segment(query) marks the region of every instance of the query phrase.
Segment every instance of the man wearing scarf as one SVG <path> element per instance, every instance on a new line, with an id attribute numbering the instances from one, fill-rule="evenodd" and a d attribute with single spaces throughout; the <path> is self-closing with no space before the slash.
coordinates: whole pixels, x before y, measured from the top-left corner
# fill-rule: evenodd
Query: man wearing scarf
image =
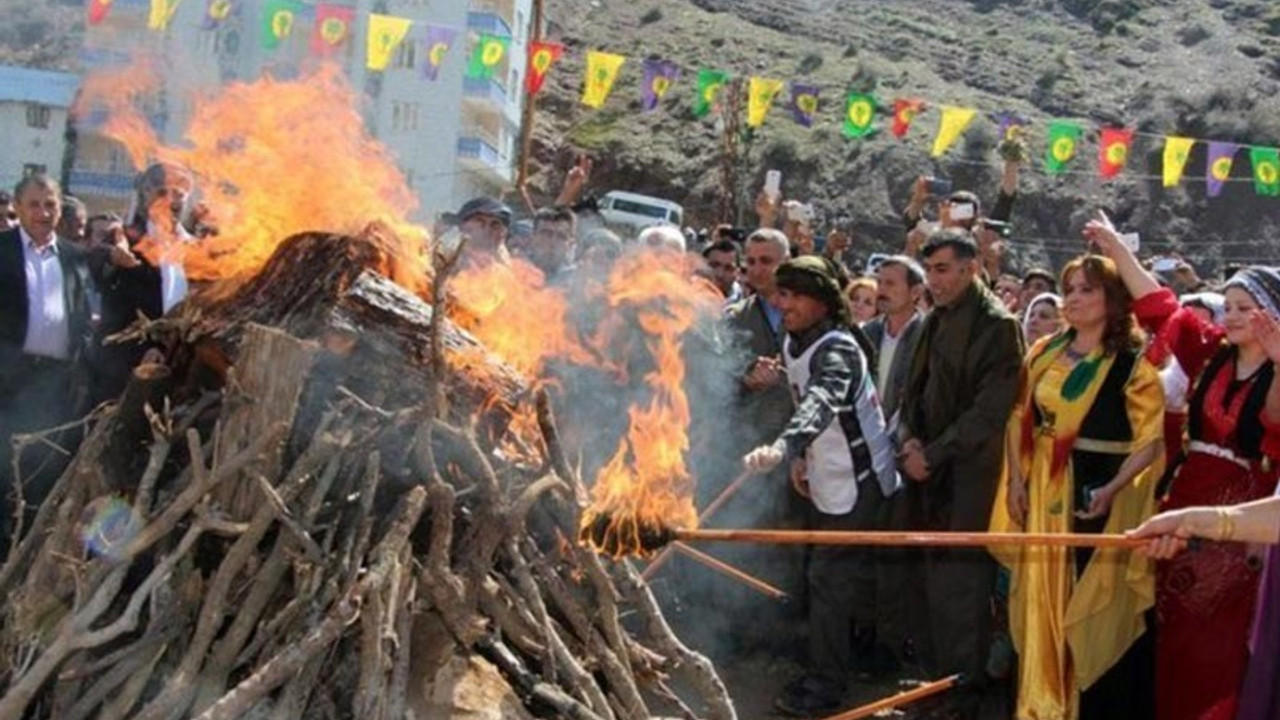
<path id="1" fill-rule="evenodd" d="M 924 323 L 901 404 L 901 463 L 906 477 L 902 511 L 906 528 L 916 530 L 985 532 L 1004 465 L 1005 429 L 1017 398 L 1024 347 L 1019 323 L 981 282 L 976 241 L 967 231 L 953 227 L 932 233 L 922 248 L 926 279 L 935 307 Z M 974 717 L 980 700 L 993 624 L 990 600 L 995 584 L 996 564 L 984 550 L 936 548 L 923 550 L 911 565 L 919 569 L 911 581 L 923 601 L 917 609 L 915 625 L 920 658 L 929 674 L 936 677 L 963 672 L 970 687 L 952 694 L 950 711 L 956 717 Z"/>
<path id="2" fill-rule="evenodd" d="M 870 367 L 874 356 L 869 342 L 852 323 L 843 288 L 848 279 L 838 265 L 826 257 L 808 255 L 781 264 L 776 273 L 778 300 L 786 333 L 783 343 L 783 358 L 796 409 L 778 440 L 754 450 L 744 458 L 747 466 L 762 472 L 789 460 L 791 481 L 797 493 L 811 501 L 807 525 L 812 530 L 873 530 L 884 498 L 895 493 L 900 483 Z M 789 684 L 777 702 L 779 710 L 799 717 L 833 712 L 842 702 L 854 652 L 849 640 L 854 626 L 871 627 L 874 618 L 875 572 L 866 551 L 851 547 L 823 546 L 811 548 L 806 580 L 809 594 L 809 647 L 806 674 Z"/>

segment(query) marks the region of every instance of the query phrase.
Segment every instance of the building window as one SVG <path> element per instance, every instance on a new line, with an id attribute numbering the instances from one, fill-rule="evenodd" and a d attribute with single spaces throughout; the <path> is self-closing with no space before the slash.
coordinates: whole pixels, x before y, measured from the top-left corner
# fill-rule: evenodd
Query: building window
<path id="1" fill-rule="evenodd" d="M 49 127 L 51 119 L 51 107 L 35 104 L 28 104 L 26 107 L 26 115 L 28 127 L 46 129 Z"/>
<path id="2" fill-rule="evenodd" d="M 42 164 L 32 164 L 28 163 L 23 165 L 23 177 L 29 177 L 38 174 L 44 174 L 48 171 L 46 165 Z"/>
<path id="3" fill-rule="evenodd" d="M 406 38 L 397 48 L 395 52 L 394 67 L 408 69 L 413 69 L 416 64 L 416 53 L 417 45 L 415 41 Z"/>
<path id="4" fill-rule="evenodd" d="M 391 125 L 393 131 L 414 131 L 418 130 L 419 112 L 419 104 L 392 100 L 392 114 Z"/>

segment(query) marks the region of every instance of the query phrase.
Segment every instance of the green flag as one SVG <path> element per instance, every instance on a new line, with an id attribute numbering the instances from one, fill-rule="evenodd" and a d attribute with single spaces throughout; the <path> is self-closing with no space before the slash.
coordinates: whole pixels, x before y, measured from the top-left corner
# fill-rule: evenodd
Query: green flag
<path id="1" fill-rule="evenodd" d="M 845 114 L 842 132 L 846 138 L 864 138 L 873 133 L 877 130 L 873 125 L 878 102 L 873 95 L 853 92 L 848 92 L 846 99 Z"/>
<path id="2" fill-rule="evenodd" d="M 507 54 L 511 41 L 511 37 L 482 34 L 479 39 L 470 57 L 466 71 L 466 77 L 476 79 L 490 79 Z"/>
<path id="3" fill-rule="evenodd" d="M 1081 127 L 1076 123 L 1065 121 L 1055 121 L 1050 124 L 1048 131 L 1048 145 L 1046 155 L 1046 171 L 1050 174 L 1059 174 L 1076 155 L 1078 144 L 1083 132 Z"/>
<path id="4" fill-rule="evenodd" d="M 267 0 L 263 9 L 262 22 L 261 45 L 264 50 L 275 50 L 291 35 L 305 6 L 296 0 Z"/>
<path id="5" fill-rule="evenodd" d="M 720 91 L 730 78 L 725 71 L 704 69 L 699 71 L 697 78 L 697 94 L 693 110 L 695 117 L 701 118 L 709 114 L 714 107 Z"/>
<path id="6" fill-rule="evenodd" d="M 1280 197 L 1280 149 L 1255 147 L 1250 150 L 1256 194 L 1267 196 Z"/>

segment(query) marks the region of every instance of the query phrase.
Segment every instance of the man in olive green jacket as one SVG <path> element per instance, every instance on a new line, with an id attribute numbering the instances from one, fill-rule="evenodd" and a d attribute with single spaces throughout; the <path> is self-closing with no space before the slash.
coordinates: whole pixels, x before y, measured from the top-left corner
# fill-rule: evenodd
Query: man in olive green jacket
<path id="1" fill-rule="evenodd" d="M 935 304 L 922 329 L 901 406 L 901 462 L 906 481 L 905 510 L 907 527 L 920 530 L 985 532 L 1003 467 L 1006 426 L 1017 398 L 1024 346 L 1019 323 L 981 283 L 977 244 L 967 231 L 949 228 L 930 235 L 922 250 L 928 286 Z M 993 626 L 991 604 L 996 572 L 995 562 L 984 550 L 935 548 L 921 553 L 916 587 L 924 594 L 915 625 L 922 660 L 930 674 L 964 673 L 971 684 L 966 691 L 952 694 L 951 710 L 958 717 L 973 717 L 980 699 Z"/>

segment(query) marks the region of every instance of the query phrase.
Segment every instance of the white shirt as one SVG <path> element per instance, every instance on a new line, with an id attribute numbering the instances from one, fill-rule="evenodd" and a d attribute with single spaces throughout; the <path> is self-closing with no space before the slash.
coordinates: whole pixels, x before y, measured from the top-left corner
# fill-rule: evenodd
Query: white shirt
<path id="1" fill-rule="evenodd" d="M 19 229 L 23 252 L 28 304 L 27 331 L 23 347 L 23 354 L 66 360 L 70 355 L 70 339 L 69 320 L 64 291 L 64 280 L 56 237 L 42 247 L 36 247 L 34 241 L 25 229 Z"/>
<path id="2" fill-rule="evenodd" d="M 894 357 L 901 335 L 894 336 L 890 333 L 888 319 L 884 319 L 882 338 L 877 358 L 877 389 L 880 397 L 884 398 L 891 379 L 891 374 Z"/>
<path id="3" fill-rule="evenodd" d="M 195 240 L 179 222 L 176 227 L 173 244 L 160 259 L 158 266 L 161 278 L 162 308 L 166 314 L 185 297 L 188 291 L 188 283 L 183 264 L 181 246 Z M 159 238 L 155 224 L 148 220 L 147 229 L 148 236 Z"/>
<path id="4" fill-rule="evenodd" d="M 1164 389 L 1166 401 L 1166 411 L 1173 412 L 1187 412 L 1188 400 L 1187 396 L 1190 388 L 1190 381 L 1176 358 L 1171 357 L 1168 364 L 1158 372 Z"/>

